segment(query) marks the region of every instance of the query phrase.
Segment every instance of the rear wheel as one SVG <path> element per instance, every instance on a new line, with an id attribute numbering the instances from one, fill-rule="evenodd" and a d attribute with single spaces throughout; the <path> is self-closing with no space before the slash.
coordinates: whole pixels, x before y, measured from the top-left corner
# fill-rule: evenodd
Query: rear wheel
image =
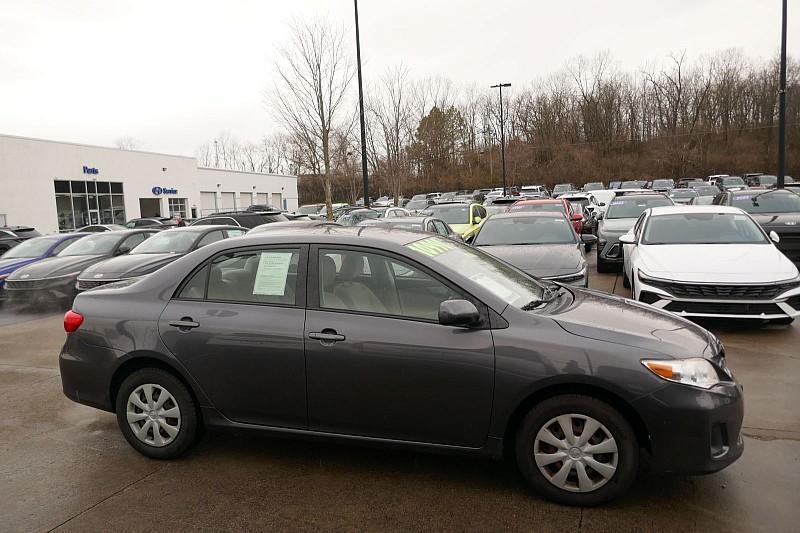
<path id="1" fill-rule="evenodd" d="M 193 399 L 185 385 L 173 375 L 166 371 L 154 368 L 146 368 L 134 372 L 123 381 L 116 398 L 116 412 L 119 426 L 128 443 L 145 456 L 157 459 L 171 459 L 177 457 L 187 450 L 195 441 L 198 431 L 198 419 L 197 408 Z"/>
<path id="2" fill-rule="evenodd" d="M 535 491 L 556 503 L 575 506 L 594 506 L 610 501 L 627 490 L 636 476 L 639 452 L 637 440 L 631 427 L 621 414 L 608 404 L 590 396 L 570 394 L 556 396 L 543 401 L 530 411 L 521 424 L 516 438 L 516 458 L 521 472 Z"/>

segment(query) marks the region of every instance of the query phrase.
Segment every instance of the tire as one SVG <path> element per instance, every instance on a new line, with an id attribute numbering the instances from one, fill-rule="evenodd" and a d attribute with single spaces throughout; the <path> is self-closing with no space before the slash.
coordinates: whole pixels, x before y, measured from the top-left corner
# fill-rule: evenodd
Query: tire
<path id="1" fill-rule="evenodd" d="M 115 406 L 119 427 L 129 444 L 140 453 L 153 459 L 172 459 L 178 457 L 194 444 L 198 434 L 199 418 L 196 404 L 186 386 L 172 374 L 164 370 L 155 368 L 145 368 L 134 372 L 124 380 L 118 391 Z M 153 409 L 156 423 L 159 427 L 158 436 L 153 431 L 153 420 L 148 415 L 147 410 L 143 410 L 134 403 L 130 403 L 132 413 L 134 420 L 129 424 L 128 417 L 129 400 L 136 391 L 139 404 L 145 407 L 156 407 L 163 396 L 163 390 L 169 395 L 158 410 Z M 140 439 L 135 433 L 131 423 L 144 430 Z M 163 416 L 163 413 L 178 415 L 177 417 Z M 148 390 L 152 402 L 146 402 Z"/>
<path id="2" fill-rule="evenodd" d="M 627 275 L 623 269 L 623 287 L 629 289 L 631 288 L 631 284 L 629 279 Z"/>
<path id="3" fill-rule="evenodd" d="M 607 403 L 589 396 L 574 394 L 564 394 L 544 400 L 532 409 L 523 420 L 517 433 L 515 445 L 517 462 L 519 469 L 530 485 L 538 494 L 556 503 L 572 506 L 596 506 L 612 500 L 626 491 L 635 479 L 639 460 L 639 447 L 633 429 L 621 414 Z M 549 435 L 561 442 L 569 441 L 563 429 L 560 437 L 556 436 L 561 426 L 557 417 L 570 421 L 574 437 L 579 443 L 582 436 L 575 431 L 591 420 L 599 424 L 589 437 L 589 442 L 580 446 L 613 450 L 607 453 L 579 453 L 575 447 L 565 447 L 564 451 L 540 439 Z M 543 457 L 561 453 L 575 454 L 580 465 L 571 459 L 570 463 L 560 460 L 539 466 L 536 461 L 534 449 Z M 566 474 L 563 483 L 559 484 L 558 474 L 563 472 L 566 467 Z M 586 477 L 579 477 L 579 466 L 586 473 Z M 595 471 L 588 462 L 597 466 Z"/>
<path id="4" fill-rule="evenodd" d="M 596 267 L 598 273 L 612 273 L 615 269 L 611 264 L 604 260 L 600 256 L 600 250 L 598 247 L 597 254 L 597 258 Z"/>

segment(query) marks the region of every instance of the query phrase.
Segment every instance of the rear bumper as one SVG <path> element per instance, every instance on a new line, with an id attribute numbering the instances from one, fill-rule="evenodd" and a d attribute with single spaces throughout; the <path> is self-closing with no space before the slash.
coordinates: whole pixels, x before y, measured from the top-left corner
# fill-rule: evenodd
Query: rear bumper
<path id="1" fill-rule="evenodd" d="M 121 354 L 115 350 L 110 348 L 88 344 L 81 339 L 79 334 L 68 334 L 59 356 L 59 366 L 63 392 L 70 399 L 76 402 L 107 411 L 114 411 L 110 396 L 111 392 L 111 381 L 116 363 Z"/>
<path id="2" fill-rule="evenodd" d="M 701 389 L 689 386 L 671 383 L 658 391 L 633 402 L 633 406 L 643 418 L 649 434 L 652 456 L 651 469 L 658 472 L 694 475 L 713 473 L 730 465 L 742 455 L 744 447 L 741 431 L 744 408 L 744 403 L 741 386 L 734 383 L 721 384 L 710 390 Z"/>

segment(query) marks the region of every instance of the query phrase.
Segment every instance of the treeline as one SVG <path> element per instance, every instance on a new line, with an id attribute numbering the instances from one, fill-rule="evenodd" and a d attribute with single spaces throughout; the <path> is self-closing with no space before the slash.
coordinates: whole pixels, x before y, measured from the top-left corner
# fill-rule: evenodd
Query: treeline
<path id="1" fill-rule="evenodd" d="M 776 172 L 779 62 L 748 59 L 738 50 L 727 50 L 691 61 L 682 54 L 669 57 L 661 65 L 632 73 L 619 70 L 609 54 L 576 58 L 558 72 L 528 85 L 517 81 L 504 94 L 507 184 L 548 184 L 642 178 L 699 176 L 717 173 Z M 408 195 L 420 192 L 501 186 L 499 98 L 497 92 L 481 86 L 458 87 L 445 78 L 413 80 L 406 66 L 389 70 L 366 87 L 367 151 L 371 195 Z M 318 124 L 320 112 L 296 112 L 305 104 L 277 86 L 268 100 L 290 133 L 273 136 L 259 149 L 240 149 L 240 155 L 232 152 L 224 164 L 235 168 L 300 174 L 300 202 L 324 202 L 326 183 L 332 200 L 354 202 L 361 194 L 361 155 L 355 99 L 349 97 L 352 68 L 338 56 L 333 64 L 319 56 L 318 62 L 339 70 L 328 78 L 339 82 L 335 92 L 337 108 Z M 787 162 L 790 175 L 800 159 L 800 67 L 790 59 L 788 71 L 787 110 Z M 307 50 L 320 31 L 319 26 L 304 26 L 294 36 L 304 38 L 302 50 Z M 203 150 L 203 163 L 222 165 L 210 142 Z M 292 69 L 283 67 L 284 78 L 291 80 Z M 286 109 L 291 109 L 295 116 L 285 117 Z"/>

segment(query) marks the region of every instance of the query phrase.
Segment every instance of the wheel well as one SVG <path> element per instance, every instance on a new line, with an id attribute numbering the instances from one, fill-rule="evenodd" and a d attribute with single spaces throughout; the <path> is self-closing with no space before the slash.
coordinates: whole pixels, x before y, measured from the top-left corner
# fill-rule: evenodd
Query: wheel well
<path id="1" fill-rule="evenodd" d="M 549 398 L 564 394 L 579 394 L 589 396 L 604 401 L 616 409 L 623 416 L 633 429 L 640 447 L 651 453 L 649 433 L 644 422 L 635 410 L 624 400 L 615 394 L 597 386 L 585 384 L 559 384 L 546 387 L 532 394 L 520 403 L 509 418 L 504 435 L 504 456 L 509 457 L 514 457 L 514 444 L 518 427 L 527 413 L 537 404 Z"/>
<path id="2" fill-rule="evenodd" d="M 120 387 L 124 380 L 134 372 L 141 369 L 148 368 L 157 368 L 165 371 L 171 374 L 184 384 L 196 405 L 198 414 L 198 420 L 200 420 L 201 413 L 200 406 L 198 399 L 192 387 L 182 375 L 170 365 L 154 357 L 143 356 L 139 356 L 128 360 L 119 367 L 115 372 L 111 381 L 109 395 L 111 402 L 112 410 L 116 405 L 116 397 Z"/>

